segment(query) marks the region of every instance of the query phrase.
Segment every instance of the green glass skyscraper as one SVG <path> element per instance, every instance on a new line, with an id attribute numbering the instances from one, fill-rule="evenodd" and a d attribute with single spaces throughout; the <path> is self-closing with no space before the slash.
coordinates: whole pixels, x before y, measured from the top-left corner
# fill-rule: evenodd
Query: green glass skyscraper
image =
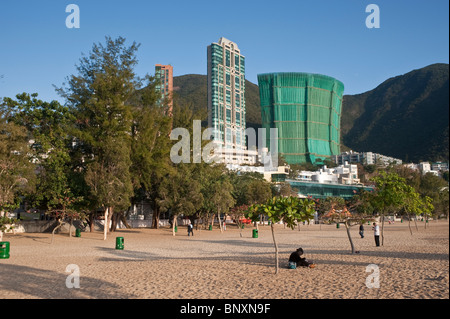
<path id="1" fill-rule="evenodd" d="M 207 47 L 208 73 L 207 71 L 208 95 L 208 124 L 213 130 L 214 140 L 226 149 L 245 150 L 246 146 L 245 131 L 246 127 L 245 114 L 245 58 L 241 53 L 236 43 L 222 37 L 217 43 L 213 43 Z"/>
<path id="2" fill-rule="evenodd" d="M 328 76 L 317 74 L 289 72 L 258 74 L 258 82 L 260 95 L 262 126 L 268 132 L 270 128 L 278 128 L 278 154 L 284 157 L 289 164 L 312 163 L 317 163 L 340 153 L 340 122 L 344 85 L 340 81 Z M 266 144 L 270 151 L 270 141 L 267 135 Z"/>

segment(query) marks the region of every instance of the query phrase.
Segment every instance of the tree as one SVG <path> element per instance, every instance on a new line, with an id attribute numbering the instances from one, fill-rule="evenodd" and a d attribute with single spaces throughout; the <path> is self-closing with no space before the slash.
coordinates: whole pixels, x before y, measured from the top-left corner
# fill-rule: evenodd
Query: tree
<path id="1" fill-rule="evenodd" d="M 200 190 L 200 185 L 193 174 L 192 168 L 191 164 L 180 163 L 175 165 L 175 169 L 167 175 L 161 184 L 159 205 L 163 210 L 170 211 L 172 215 L 172 228 L 173 236 L 175 236 L 175 229 L 177 217 L 182 214 L 189 216 L 196 212 L 196 207 L 200 205 L 203 199 Z"/>
<path id="2" fill-rule="evenodd" d="M 84 173 L 86 183 L 89 188 L 92 209 L 100 208 L 104 211 L 105 219 L 104 239 L 106 239 L 109 215 L 113 216 L 112 230 L 114 230 L 114 220 L 130 206 L 130 199 L 133 194 L 133 190 L 130 170 L 131 164 L 131 137 L 133 121 L 132 107 L 130 101 L 137 88 L 141 87 L 142 81 L 134 74 L 134 68 L 137 63 L 136 54 L 139 45 L 135 43 L 128 47 L 125 46 L 125 39 L 121 37 L 114 40 L 106 36 L 106 44 L 94 44 L 91 52 L 81 59 L 77 67 L 78 75 L 71 75 L 65 87 L 56 90 L 66 99 L 70 110 L 76 119 L 74 132 L 75 142 L 80 153 L 80 168 Z"/>
<path id="3" fill-rule="evenodd" d="M 297 197 L 273 197 L 264 204 L 255 204 L 249 207 L 248 211 L 246 213 L 246 217 L 256 222 L 261 214 L 266 214 L 271 222 L 271 229 L 275 250 L 275 255 L 276 275 L 278 272 L 279 267 L 278 252 L 278 247 L 275 236 L 274 228 L 274 224 L 282 220 L 286 225 L 292 229 L 294 229 L 297 223 L 301 221 L 308 221 L 314 217 L 315 207 L 315 203 L 310 199 L 301 199 Z"/>
<path id="4" fill-rule="evenodd" d="M 405 191 L 407 187 L 405 179 L 400 177 L 395 173 L 388 173 L 381 171 L 378 176 L 373 177 L 372 179 L 375 183 L 375 190 L 371 198 L 371 205 L 381 214 L 382 226 L 381 234 L 382 238 L 382 245 L 384 245 L 384 217 L 386 213 L 390 212 L 394 213 L 399 211 L 403 206 L 406 192 Z"/>
<path id="5" fill-rule="evenodd" d="M 243 204 L 245 205 L 242 205 L 236 206 L 231 209 L 231 216 L 240 230 L 240 237 L 242 237 L 242 220 L 249 208 L 249 205 Z"/>
<path id="6" fill-rule="evenodd" d="M 157 103 L 160 97 L 160 93 L 155 90 L 155 81 L 149 77 L 149 82 L 146 87 L 138 92 L 133 99 L 133 124 L 132 133 L 131 156 L 132 164 L 130 168 L 135 194 L 142 194 L 143 197 L 151 201 L 153 212 L 152 228 L 159 228 L 159 216 L 160 208 L 158 204 L 159 194 L 159 185 L 161 185 L 163 178 L 172 169 L 169 158 L 171 142 L 169 138 L 173 118 L 167 115 L 167 105 L 158 105 Z M 178 107 L 176 113 L 178 117 Z"/>
<path id="7" fill-rule="evenodd" d="M 34 168 L 29 157 L 30 151 L 28 140 L 28 136 L 25 129 L 11 121 L 11 113 L 3 107 L 0 111 L 0 217 L 4 217 L 3 223 L 9 223 L 6 219 L 5 212 L 10 212 L 18 206 L 20 195 L 32 191 L 35 181 Z"/>
<path id="8" fill-rule="evenodd" d="M 351 235 L 350 230 L 352 226 L 359 225 L 364 223 L 373 219 L 372 213 L 373 209 L 370 204 L 369 198 L 372 194 L 364 190 L 359 193 L 354 195 L 349 201 L 347 201 L 340 197 L 330 197 L 320 200 L 318 204 L 318 209 L 323 212 L 323 218 L 332 222 L 344 224 L 351 248 L 351 252 L 353 255 L 356 251 Z"/>
<path id="9" fill-rule="evenodd" d="M 423 196 L 421 197 L 428 196 L 431 200 L 431 204 L 437 209 L 440 207 L 445 207 L 445 195 L 441 192 L 449 185 L 443 178 L 430 173 L 421 176 L 420 185 L 415 189 Z M 436 214 L 438 213 L 436 210 Z"/>
<path id="10" fill-rule="evenodd" d="M 232 195 L 236 202 L 236 206 L 259 204 L 265 203 L 269 199 L 273 196 L 271 184 L 264 179 L 262 175 L 258 173 L 248 172 L 243 172 L 245 173 L 231 171 L 229 172 L 230 180 L 233 186 L 233 190 Z M 263 218 L 263 214 L 259 217 Z M 257 223 L 255 222 L 255 223 L 257 227 Z"/>
<path id="11" fill-rule="evenodd" d="M 422 214 L 423 212 L 423 208 L 425 208 L 424 203 L 420 197 L 420 193 L 419 195 L 412 186 L 406 185 L 405 189 L 404 190 L 404 198 L 403 203 L 402 205 L 403 209 L 408 217 L 408 224 L 410 231 L 410 232 L 412 236 L 411 221 L 411 214 L 418 215 Z M 416 230 L 417 228 L 417 222 L 416 224 Z M 415 221 L 416 223 L 416 219 L 415 217 Z"/>
<path id="12" fill-rule="evenodd" d="M 232 195 L 233 186 L 227 178 L 227 175 L 222 174 L 219 179 L 216 179 L 213 183 L 212 187 L 213 191 L 210 198 L 211 202 L 217 210 L 217 214 L 219 223 L 219 227 L 222 233 L 223 231 L 223 226 L 221 223 L 221 216 L 220 218 L 221 213 L 225 213 L 224 222 L 226 221 L 226 214 L 231 207 L 236 203 Z"/>
<path id="13" fill-rule="evenodd" d="M 58 201 L 53 203 L 50 210 L 49 209 L 46 213 L 54 217 L 58 221 L 58 225 L 53 229 L 52 234 L 51 243 L 53 243 L 54 238 L 54 234 L 58 228 L 62 226 L 64 221 L 68 218 L 70 221 L 69 233 L 69 237 L 71 237 L 71 231 L 72 223 L 74 219 L 80 219 L 84 217 L 84 214 L 79 212 L 76 208 L 77 203 L 83 199 L 79 198 L 73 196 L 68 189 L 64 193 L 65 196 L 58 198 Z"/>
<path id="14" fill-rule="evenodd" d="M 26 200 L 33 206 L 44 210 L 52 215 L 49 211 L 61 210 L 61 202 L 67 199 L 68 195 L 77 199 L 74 208 L 78 210 L 82 209 L 83 196 L 73 195 L 79 188 L 75 186 L 74 177 L 76 173 L 73 169 L 73 161 L 71 157 L 71 149 L 72 139 L 70 132 L 74 120 L 67 107 L 60 105 L 58 101 L 46 102 L 38 99 L 36 94 L 29 94 L 23 93 L 16 96 L 17 100 L 5 98 L 5 106 L 12 112 L 11 121 L 23 126 L 30 141 L 31 148 L 29 153 L 35 166 L 37 181 L 34 193 L 28 193 Z M 59 215 L 58 220 L 62 220 Z"/>

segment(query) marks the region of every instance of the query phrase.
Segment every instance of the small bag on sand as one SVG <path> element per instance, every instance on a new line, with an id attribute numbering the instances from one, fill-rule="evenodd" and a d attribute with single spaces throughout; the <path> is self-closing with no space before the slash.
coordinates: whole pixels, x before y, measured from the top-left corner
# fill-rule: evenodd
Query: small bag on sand
<path id="1" fill-rule="evenodd" d="M 296 269 L 296 264 L 297 263 L 293 262 L 290 261 L 288 265 L 288 268 L 291 269 Z"/>

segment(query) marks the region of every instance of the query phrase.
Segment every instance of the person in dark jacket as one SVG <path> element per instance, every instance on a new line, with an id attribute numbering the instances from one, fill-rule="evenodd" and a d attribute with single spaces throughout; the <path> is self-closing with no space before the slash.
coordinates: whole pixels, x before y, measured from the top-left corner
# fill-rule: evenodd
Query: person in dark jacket
<path id="1" fill-rule="evenodd" d="M 314 266 L 314 265 L 313 261 L 310 261 L 303 257 L 301 257 L 304 253 L 303 249 L 302 248 L 298 248 L 295 252 L 291 253 L 291 254 L 289 258 L 289 262 L 295 262 L 297 266 L 309 267 L 313 268 Z"/>
<path id="2" fill-rule="evenodd" d="M 361 222 L 359 229 L 359 233 L 362 239 L 363 237 L 364 239 L 364 228 L 362 223 Z"/>
<path id="3" fill-rule="evenodd" d="M 187 228 L 188 234 L 189 237 L 192 232 L 192 236 L 194 236 L 193 229 L 193 224 L 191 223 L 189 223 Z"/>

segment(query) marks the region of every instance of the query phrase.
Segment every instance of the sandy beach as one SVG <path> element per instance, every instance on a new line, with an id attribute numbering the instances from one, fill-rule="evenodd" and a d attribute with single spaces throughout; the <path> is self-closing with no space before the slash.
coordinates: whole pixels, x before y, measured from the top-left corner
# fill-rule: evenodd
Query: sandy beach
<path id="1" fill-rule="evenodd" d="M 365 238 L 360 238 L 357 225 L 351 228 L 352 237 L 358 254 L 352 254 L 344 226 L 336 229 L 336 225 L 303 225 L 298 229 L 292 230 L 276 224 L 276 237 L 279 248 L 280 267 L 279 273 L 275 274 L 274 248 L 270 226 L 259 226 L 259 238 L 252 238 L 252 227 L 248 226 L 242 230 L 230 225 L 222 234 L 219 229 L 194 231 L 194 237 L 188 237 L 186 228 L 180 226 L 174 238 L 169 228 L 119 230 L 110 234 L 105 242 L 101 232 L 82 232 L 80 237 L 70 237 L 66 234 L 57 234 L 52 245 L 50 233 L 37 233 L 5 234 L 3 240 L 10 242 L 10 259 L 0 259 L 0 299 L 82 298 L 103 299 L 115 298 L 140 299 L 336 299 L 449 299 L 449 225 L 447 221 L 430 221 L 426 230 L 423 222 L 418 222 L 419 230 L 414 228 L 412 237 L 407 223 L 385 224 L 385 235 L 384 246 L 375 247 L 371 226 L 366 225 Z M 317 266 L 313 269 L 307 268 L 287 269 L 287 261 L 290 253 L 299 247 L 304 249 L 306 258 L 314 260 Z M 66 288 L 66 279 L 72 273 L 66 272 L 66 267 L 71 264 L 76 265 L 80 272 L 80 288 Z M 366 267 L 373 264 L 379 268 L 379 288 L 369 288 L 366 284 L 366 278 L 372 274 Z M 115 249 L 116 239 L 124 236 L 124 250 Z"/>

